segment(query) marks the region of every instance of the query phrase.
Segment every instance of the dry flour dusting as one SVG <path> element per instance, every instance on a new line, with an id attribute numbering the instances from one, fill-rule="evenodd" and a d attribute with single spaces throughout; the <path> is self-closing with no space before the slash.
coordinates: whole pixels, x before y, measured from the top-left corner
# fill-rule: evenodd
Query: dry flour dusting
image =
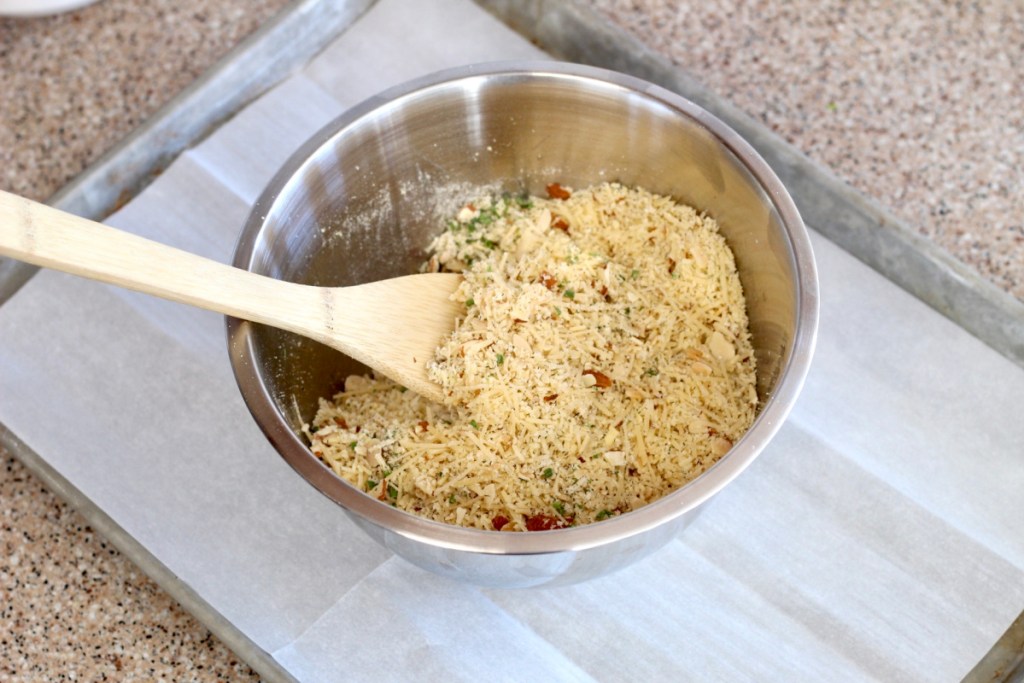
<path id="1" fill-rule="evenodd" d="M 713 220 L 671 199 L 612 183 L 576 191 L 552 183 L 545 198 L 484 197 L 465 204 L 434 243 L 428 268 L 462 272 L 465 279 L 455 296 L 465 305 L 465 314 L 450 337 L 440 344 L 429 373 L 449 397 L 446 406 L 432 403 L 383 378 L 349 377 L 344 392 L 324 401 L 307 432 L 313 452 L 342 477 L 369 494 L 409 512 L 446 523 L 502 531 L 544 530 L 599 521 L 643 506 L 689 482 L 725 454 L 753 422 L 757 406 L 754 363 L 743 294 L 732 255 Z"/>

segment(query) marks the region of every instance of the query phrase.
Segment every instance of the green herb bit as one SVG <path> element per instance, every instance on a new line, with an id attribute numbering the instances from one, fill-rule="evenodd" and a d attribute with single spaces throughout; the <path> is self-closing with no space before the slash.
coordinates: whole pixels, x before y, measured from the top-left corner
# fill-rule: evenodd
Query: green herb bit
<path id="1" fill-rule="evenodd" d="M 457 503 L 457 499 L 455 494 L 454 493 L 449 496 L 448 501 L 449 504 L 455 504 Z"/>
<path id="2" fill-rule="evenodd" d="M 635 280 L 639 278 L 640 274 L 640 270 L 638 269 L 633 269 L 631 272 L 631 279 Z"/>
<path id="3" fill-rule="evenodd" d="M 565 517 L 565 508 L 563 503 L 558 500 L 553 500 L 552 505 L 553 509 L 561 516 Z"/>
<path id="4" fill-rule="evenodd" d="M 358 441 L 351 441 L 348 445 L 348 446 L 351 450 L 355 450 L 356 446 L 358 445 Z"/>
<path id="5" fill-rule="evenodd" d="M 393 485 L 389 484 L 387 488 L 387 494 L 389 498 L 393 499 L 397 499 L 398 495 L 398 489 Z"/>
<path id="6" fill-rule="evenodd" d="M 554 307 L 555 315 L 557 317 L 561 316 L 562 310 L 557 306 Z"/>
<path id="7" fill-rule="evenodd" d="M 650 368 L 646 370 L 644 374 L 652 377 L 658 375 L 659 373 L 658 369 L 654 368 Z"/>
<path id="8" fill-rule="evenodd" d="M 489 249 L 495 249 L 498 245 L 498 243 L 492 240 L 486 238 L 482 238 L 481 241 L 484 246 Z"/>
<path id="9" fill-rule="evenodd" d="M 368 491 L 373 489 L 377 486 L 379 482 L 375 480 L 371 479 L 367 479 L 367 489 Z"/>
<path id="10" fill-rule="evenodd" d="M 480 429 L 479 425 L 476 421 L 471 419 L 468 423 L 475 429 Z"/>
<path id="11" fill-rule="evenodd" d="M 605 509 L 598 512 L 596 516 L 596 520 L 599 521 L 606 519 L 612 516 L 611 512 Z"/>
<path id="12" fill-rule="evenodd" d="M 504 360 L 504 354 L 500 353 L 496 353 L 496 362 L 499 366 L 503 364 Z"/>
<path id="13" fill-rule="evenodd" d="M 575 296 L 575 292 L 572 288 L 567 288 L 563 293 L 563 297 L 573 300 Z"/>
<path id="14" fill-rule="evenodd" d="M 554 473 L 552 468 L 548 467 L 543 471 L 542 476 L 545 479 L 550 479 L 553 475 Z"/>
<path id="15" fill-rule="evenodd" d="M 309 433 L 314 434 L 319 430 L 319 426 L 314 425 L 309 428 Z"/>
<path id="16" fill-rule="evenodd" d="M 468 298 L 465 302 L 466 307 L 469 308 L 475 306 L 475 302 L 473 298 Z"/>

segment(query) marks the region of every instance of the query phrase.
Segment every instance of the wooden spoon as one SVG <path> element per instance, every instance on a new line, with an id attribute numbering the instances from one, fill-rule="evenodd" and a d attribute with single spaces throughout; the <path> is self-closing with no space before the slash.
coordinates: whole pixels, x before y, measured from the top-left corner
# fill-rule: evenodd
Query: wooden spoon
<path id="1" fill-rule="evenodd" d="M 0 255 L 77 275 L 300 334 L 334 348 L 431 400 L 442 402 L 442 389 L 427 377 L 426 366 L 440 342 L 453 328 L 460 306 L 450 299 L 462 277 L 454 273 L 417 274 L 350 287 L 330 288 L 296 284 L 255 274 L 142 238 L 0 190 Z"/>

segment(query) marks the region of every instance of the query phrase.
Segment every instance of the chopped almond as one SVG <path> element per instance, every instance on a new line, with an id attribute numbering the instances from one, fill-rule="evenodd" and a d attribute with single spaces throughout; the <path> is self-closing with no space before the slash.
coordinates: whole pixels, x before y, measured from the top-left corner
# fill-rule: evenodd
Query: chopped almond
<path id="1" fill-rule="evenodd" d="M 546 188 L 549 198 L 554 199 L 566 200 L 570 198 L 571 192 L 557 183 L 550 183 Z"/>
<path id="2" fill-rule="evenodd" d="M 606 388 L 612 386 L 612 380 L 605 374 L 599 371 L 590 369 L 583 372 L 584 375 L 589 375 L 593 377 L 595 381 L 595 385 L 599 388 Z"/>

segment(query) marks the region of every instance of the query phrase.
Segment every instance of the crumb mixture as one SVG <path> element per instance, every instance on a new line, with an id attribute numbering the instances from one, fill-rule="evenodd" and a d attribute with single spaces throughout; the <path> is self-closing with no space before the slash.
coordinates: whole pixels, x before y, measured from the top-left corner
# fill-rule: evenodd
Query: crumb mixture
<path id="1" fill-rule="evenodd" d="M 636 509 L 688 483 L 724 455 L 753 422 L 757 406 L 754 363 L 743 294 L 732 255 L 713 220 L 668 198 L 611 183 L 577 191 L 552 183 L 545 198 L 485 197 L 464 205 L 433 244 L 428 269 L 462 272 L 465 278 L 455 295 L 466 309 L 453 334 L 440 345 L 428 372 L 449 397 L 445 405 L 434 404 L 386 379 L 348 377 L 344 392 L 322 402 L 312 425 L 306 428 L 313 452 L 342 477 L 369 494 L 409 512 L 446 523 L 502 531 L 544 530 L 600 521 Z"/>

